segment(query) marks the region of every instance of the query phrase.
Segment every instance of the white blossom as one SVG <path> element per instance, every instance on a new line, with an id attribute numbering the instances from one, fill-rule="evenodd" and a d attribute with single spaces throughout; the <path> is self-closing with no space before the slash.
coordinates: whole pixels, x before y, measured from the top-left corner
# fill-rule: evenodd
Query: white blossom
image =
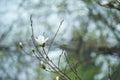
<path id="1" fill-rule="evenodd" d="M 48 39 L 48 38 L 43 37 L 45 36 L 40 35 L 35 39 L 37 43 L 37 44 L 44 47 L 45 44 Z"/>
<path id="2" fill-rule="evenodd" d="M 56 80 L 59 80 L 59 76 L 56 76 Z"/>

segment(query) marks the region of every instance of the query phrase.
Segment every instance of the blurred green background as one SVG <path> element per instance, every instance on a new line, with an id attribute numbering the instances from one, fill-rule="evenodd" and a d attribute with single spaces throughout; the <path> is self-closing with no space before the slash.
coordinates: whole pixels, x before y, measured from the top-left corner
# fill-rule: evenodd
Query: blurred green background
<path id="1" fill-rule="evenodd" d="M 44 34 L 49 37 L 49 41 L 47 42 L 46 49 L 49 45 L 59 25 L 60 21 L 64 20 L 62 25 L 53 44 L 49 55 L 55 62 L 58 58 L 61 51 L 65 50 L 69 58 L 69 61 L 72 67 L 76 68 L 77 71 L 82 80 L 120 80 L 120 57 L 119 59 L 120 53 L 120 15 L 118 9 L 112 8 L 114 6 L 103 7 L 98 3 L 106 3 L 111 2 L 110 4 L 120 5 L 119 0 L 63 0 L 0 0 L 0 80 L 54 80 L 57 75 L 45 71 L 40 67 L 40 63 L 32 53 L 31 50 L 33 46 L 31 38 L 30 17 L 31 13 L 33 16 L 33 26 L 36 38 L 40 34 L 46 33 Z M 29 55 L 28 55 L 18 47 L 19 41 L 23 43 L 24 48 Z M 67 69 L 67 74 L 74 80 L 73 72 L 69 69 Z M 61 61 L 61 65 L 64 65 L 66 62 L 63 56 Z M 64 71 L 64 67 L 63 68 Z"/>

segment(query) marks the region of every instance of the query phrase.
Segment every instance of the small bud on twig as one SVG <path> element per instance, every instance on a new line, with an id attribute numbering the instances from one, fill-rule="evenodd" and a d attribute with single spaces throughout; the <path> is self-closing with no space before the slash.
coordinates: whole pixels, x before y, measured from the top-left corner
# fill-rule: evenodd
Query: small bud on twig
<path id="1" fill-rule="evenodd" d="M 46 67 L 43 61 L 41 61 L 41 67 L 44 69 L 46 69 Z"/>
<path id="2" fill-rule="evenodd" d="M 59 76 L 56 76 L 56 80 L 59 80 Z"/>
<path id="3" fill-rule="evenodd" d="M 35 49 L 33 47 L 32 50 L 33 54 L 35 51 Z"/>
<path id="4" fill-rule="evenodd" d="M 23 46 L 22 42 L 19 42 L 19 46 L 22 50 Z"/>

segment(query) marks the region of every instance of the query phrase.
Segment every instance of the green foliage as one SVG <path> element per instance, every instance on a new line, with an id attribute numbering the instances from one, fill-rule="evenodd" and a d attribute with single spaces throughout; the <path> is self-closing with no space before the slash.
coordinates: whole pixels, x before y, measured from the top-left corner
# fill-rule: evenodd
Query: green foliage
<path id="1" fill-rule="evenodd" d="M 94 80 L 94 75 L 95 77 L 96 73 L 98 73 L 99 69 L 98 67 L 92 65 L 88 65 L 82 66 L 83 65 L 79 66 L 78 71 L 81 76 L 83 80 Z"/>
<path id="2" fill-rule="evenodd" d="M 44 71 L 40 66 L 39 64 L 35 69 L 34 69 L 37 74 L 38 75 L 33 78 L 36 80 L 44 80 L 45 76 L 43 72 Z"/>
<path id="3" fill-rule="evenodd" d="M 83 32 L 83 30 L 75 29 L 73 29 L 72 36 L 72 40 L 74 41 L 79 40 L 79 37 L 82 36 Z"/>
<path id="4" fill-rule="evenodd" d="M 83 63 L 81 63 L 81 62 L 77 63 L 77 61 L 75 59 L 73 59 L 72 58 L 70 59 L 70 63 L 69 63 L 70 65 L 73 69 L 76 70 L 77 72 L 76 72 L 82 78 L 82 80 L 94 80 L 94 77 L 100 71 L 100 67 L 97 67 L 92 63 L 89 64 L 89 61 L 88 62 L 83 61 Z M 75 79 L 76 76 L 75 76 L 74 72 L 70 69 L 67 70 L 67 74 L 70 76 L 71 79 L 73 80 L 77 80 Z M 77 63 L 77 64 L 76 63 Z M 77 66 L 76 65 L 77 65 Z"/>

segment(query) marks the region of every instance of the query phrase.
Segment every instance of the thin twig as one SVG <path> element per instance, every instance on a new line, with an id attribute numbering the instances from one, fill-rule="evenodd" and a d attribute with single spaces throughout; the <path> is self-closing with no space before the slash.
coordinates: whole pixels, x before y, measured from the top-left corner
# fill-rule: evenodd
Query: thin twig
<path id="1" fill-rule="evenodd" d="M 58 68 L 60 63 L 60 62 L 62 54 L 63 54 L 63 50 L 59 57 L 58 64 Z"/>
<path id="2" fill-rule="evenodd" d="M 31 26 L 32 32 L 32 36 L 31 37 L 35 48 L 40 55 L 42 58 L 43 56 L 43 60 L 41 60 L 47 64 L 61 76 L 65 78 L 67 80 L 72 80 L 68 77 L 70 76 L 68 76 L 61 71 L 52 61 L 53 60 L 50 60 L 45 50 L 44 49 L 43 47 L 44 54 L 45 52 L 46 57 L 44 57 L 40 50 L 38 48 L 38 46 L 37 46 L 35 41 L 33 28 L 32 21 L 32 14 L 30 17 Z M 61 26 L 63 21 L 62 21 L 55 35 L 51 44 L 52 45 L 53 42 L 56 36 L 58 31 L 59 31 L 60 26 Z M 50 48 L 49 47 L 49 49 L 50 49 Z M 47 58 L 47 59 L 46 60 L 46 58 Z M 51 47 L 51 46 L 50 46 L 50 47 Z"/>
<path id="3" fill-rule="evenodd" d="M 33 25 L 32 16 L 31 14 L 30 19 L 31 25 L 32 35 L 31 36 L 33 43 L 34 46 L 37 51 L 43 59 L 43 62 L 47 61 L 46 60 L 39 49 L 38 50 L 38 46 L 37 46 L 35 41 L 34 34 L 33 26 L 32 23 Z"/>
<path id="4" fill-rule="evenodd" d="M 63 19 L 60 23 L 60 24 L 54 36 L 48 49 L 47 55 L 48 54 L 54 41 L 60 28 L 64 20 Z"/>
<path id="5" fill-rule="evenodd" d="M 37 59 L 41 61 L 41 57 L 39 57 L 34 51 L 33 53 Z"/>
<path id="6" fill-rule="evenodd" d="M 75 75 L 79 80 L 83 80 L 81 78 L 72 67 L 69 62 L 69 60 L 66 54 L 64 54 L 67 62 L 70 68 L 70 69 Z"/>
<path id="7" fill-rule="evenodd" d="M 66 74 L 67 66 L 67 65 L 66 63 L 64 70 L 64 74 Z"/>
<path id="8" fill-rule="evenodd" d="M 65 73 L 64 75 L 64 71 L 63 73 L 59 68 L 59 67 L 56 66 L 53 62 L 48 56 L 43 46 L 43 51 L 46 56 L 47 60 L 51 63 L 49 63 L 48 64 L 52 63 L 51 64 L 55 67 L 52 67 L 52 69 L 53 69 L 57 72 L 62 76 L 66 78 L 67 80 L 71 80 Z M 51 66 L 52 65 L 50 65 L 50 66 Z"/>
<path id="9" fill-rule="evenodd" d="M 110 65 L 108 65 L 108 80 L 112 80 L 111 74 Z"/>

